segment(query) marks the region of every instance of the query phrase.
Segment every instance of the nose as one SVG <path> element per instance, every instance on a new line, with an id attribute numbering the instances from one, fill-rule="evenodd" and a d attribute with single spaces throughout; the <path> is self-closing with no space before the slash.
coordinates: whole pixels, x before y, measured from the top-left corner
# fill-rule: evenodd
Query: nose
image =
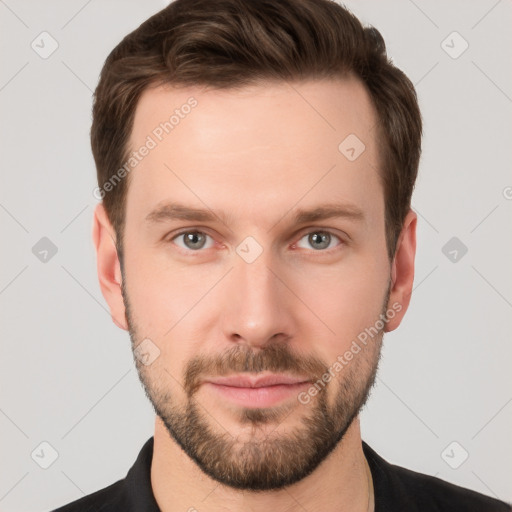
<path id="1" fill-rule="evenodd" d="M 222 317 L 222 327 L 226 338 L 235 343 L 243 344 L 253 348 L 261 348 L 269 343 L 273 343 L 290 338 L 294 331 L 293 310 L 293 295 L 286 286 L 286 279 L 273 259 L 270 250 L 264 250 L 256 260 L 249 263 L 239 256 L 235 255 L 234 267 L 230 273 L 226 292 L 223 296 L 223 303 L 219 310 Z"/>

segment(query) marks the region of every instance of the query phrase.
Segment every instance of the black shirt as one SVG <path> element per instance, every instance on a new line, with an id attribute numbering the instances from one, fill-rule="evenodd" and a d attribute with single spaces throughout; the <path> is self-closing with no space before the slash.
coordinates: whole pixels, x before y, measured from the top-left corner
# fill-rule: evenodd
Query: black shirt
<path id="1" fill-rule="evenodd" d="M 470 490 L 449 483 L 437 478 L 414 472 L 387 462 L 363 441 L 363 450 L 371 470 L 374 485 L 375 503 L 375 512 L 510 512 L 512 508 L 505 503 Z M 152 436 L 143 446 L 134 465 L 129 470 L 126 477 L 102 489 L 55 510 L 52 512 L 160 512 L 151 488 L 150 473 L 154 440 Z"/>

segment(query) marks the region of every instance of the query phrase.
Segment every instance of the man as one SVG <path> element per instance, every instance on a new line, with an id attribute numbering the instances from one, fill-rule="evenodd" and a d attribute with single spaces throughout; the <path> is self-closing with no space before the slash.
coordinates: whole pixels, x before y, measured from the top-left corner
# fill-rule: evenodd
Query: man
<path id="1" fill-rule="evenodd" d="M 140 380 L 157 414 L 154 432 L 125 479 L 57 510 L 61 511 L 247 511 L 508 511 L 508 504 L 434 478 L 390 465 L 361 440 L 358 415 L 375 380 L 384 333 L 397 329 L 409 305 L 414 275 L 416 214 L 409 208 L 421 151 L 421 118 L 413 85 L 387 58 L 381 35 L 330 0 L 176 0 L 122 40 L 105 62 L 95 96 L 91 137 L 98 175 L 98 198 L 93 231 L 101 289 L 117 326 L 129 331 Z"/>

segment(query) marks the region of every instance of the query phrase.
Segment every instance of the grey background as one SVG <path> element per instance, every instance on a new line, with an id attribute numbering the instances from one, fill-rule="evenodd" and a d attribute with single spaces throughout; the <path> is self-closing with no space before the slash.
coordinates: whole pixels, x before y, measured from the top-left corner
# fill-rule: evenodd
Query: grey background
<path id="1" fill-rule="evenodd" d="M 104 59 L 122 37 L 163 6 L 164 2 L 59 0 L 48 2 L 0 0 L 0 41 L 3 61 L 0 73 L 1 161 L 0 215 L 2 243 L 0 274 L 1 353 L 0 358 L 0 511 L 45 511 L 94 491 L 124 477 L 145 440 L 153 434 L 153 412 L 144 395 L 133 364 L 128 334 L 114 326 L 98 285 L 91 234 L 95 172 L 89 145 L 91 95 Z M 363 438 L 387 460 L 512 502 L 512 407 L 510 323 L 512 303 L 512 187 L 510 142 L 512 133 L 511 1 L 364 1 L 346 3 L 364 22 L 374 24 L 385 37 L 391 56 L 416 84 L 425 122 L 424 151 L 413 205 L 419 216 L 416 281 L 411 306 L 400 329 L 387 335 L 378 383 L 362 416 Z M 45 30 L 58 42 L 58 49 L 45 60 L 31 48 Z M 58 458 L 45 470 L 38 463 L 50 462 L 51 452 L 44 440 L 58 452 Z M 470 455 L 456 470 L 449 466 L 460 464 L 465 452 Z M 470 45 L 464 53 L 453 59 L 464 47 L 464 39 Z M 51 253 L 46 236 L 58 251 Z"/>

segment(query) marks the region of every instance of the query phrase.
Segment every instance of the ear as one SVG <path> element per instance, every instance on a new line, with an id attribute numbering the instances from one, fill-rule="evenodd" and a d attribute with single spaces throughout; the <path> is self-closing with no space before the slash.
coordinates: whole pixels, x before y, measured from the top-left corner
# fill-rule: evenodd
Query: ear
<path id="1" fill-rule="evenodd" d="M 116 239 L 114 230 L 109 220 L 105 209 L 102 202 L 95 207 L 93 222 L 92 233 L 93 242 L 96 250 L 97 260 L 97 271 L 102 294 L 108 304 L 113 322 L 121 329 L 128 330 L 128 326 L 124 302 L 121 291 L 121 286 L 122 278 L 117 251 L 115 244 Z"/>
<path id="2" fill-rule="evenodd" d="M 400 324 L 408 308 L 412 292 L 414 277 L 414 267 L 416 248 L 416 235 L 417 215 L 411 208 L 406 216 L 397 244 L 397 246 L 391 269 L 391 287 L 388 308 L 396 312 L 394 317 L 388 319 L 384 332 L 389 332 L 395 330 Z"/>

